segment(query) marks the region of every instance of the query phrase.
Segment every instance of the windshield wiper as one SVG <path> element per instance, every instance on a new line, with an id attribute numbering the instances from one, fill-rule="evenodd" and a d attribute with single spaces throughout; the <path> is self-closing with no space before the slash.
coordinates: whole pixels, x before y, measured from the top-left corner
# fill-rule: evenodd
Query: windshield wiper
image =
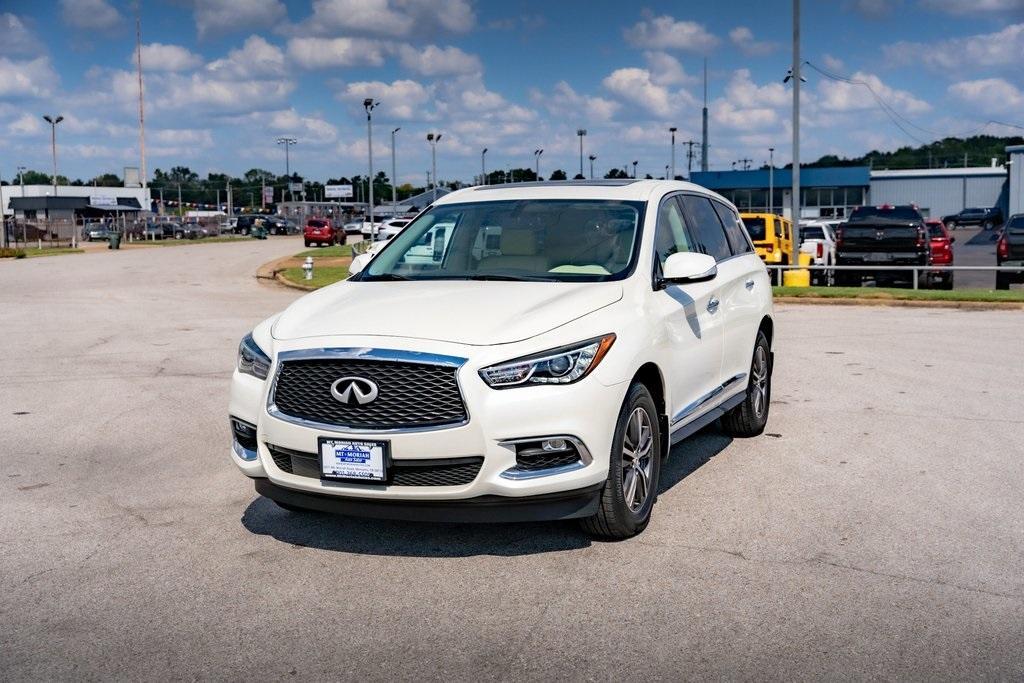
<path id="1" fill-rule="evenodd" d="M 362 281 L 407 281 L 411 279 L 405 276 L 392 273 L 385 273 L 377 275 L 370 275 L 358 278 Z"/>
<path id="2" fill-rule="evenodd" d="M 550 282 L 556 282 L 556 279 L 536 276 L 515 276 L 495 274 L 475 274 L 465 276 L 465 279 L 477 281 L 527 281 Z"/>

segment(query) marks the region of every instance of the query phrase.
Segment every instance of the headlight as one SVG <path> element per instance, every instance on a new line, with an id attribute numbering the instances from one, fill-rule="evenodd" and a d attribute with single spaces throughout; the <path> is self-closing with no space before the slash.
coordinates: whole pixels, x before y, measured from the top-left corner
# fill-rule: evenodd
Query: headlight
<path id="1" fill-rule="evenodd" d="M 249 374 L 262 380 L 268 377 L 271 361 L 267 354 L 256 344 L 250 332 L 241 341 L 238 348 L 237 369 L 244 374 Z"/>
<path id="2" fill-rule="evenodd" d="M 609 334 L 604 336 L 584 341 L 579 343 L 516 359 L 500 364 L 481 369 L 479 373 L 483 380 L 490 386 L 497 389 L 534 384 L 566 384 L 578 381 L 591 372 L 601 361 L 615 340 L 615 334 Z"/>

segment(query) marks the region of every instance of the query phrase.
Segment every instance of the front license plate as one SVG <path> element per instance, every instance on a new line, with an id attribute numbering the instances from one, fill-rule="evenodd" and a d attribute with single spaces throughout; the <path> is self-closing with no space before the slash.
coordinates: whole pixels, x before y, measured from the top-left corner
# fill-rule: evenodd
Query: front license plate
<path id="1" fill-rule="evenodd" d="M 386 477 L 389 443 L 385 441 L 358 441 L 319 437 L 319 451 L 321 474 L 321 479 L 334 480 L 384 481 Z"/>
<path id="2" fill-rule="evenodd" d="M 888 260 L 888 253 L 872 253 L 868 255 L 868 259 L 875 262 L 884 261 Z"/>

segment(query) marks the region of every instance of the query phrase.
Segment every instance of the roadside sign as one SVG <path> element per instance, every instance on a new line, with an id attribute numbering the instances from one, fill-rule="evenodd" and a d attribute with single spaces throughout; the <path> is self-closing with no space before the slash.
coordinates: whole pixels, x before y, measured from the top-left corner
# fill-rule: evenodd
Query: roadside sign
<path id="1" fill-rule="evenodd" d="M 263 189 L 263 204 L 272 204 L 274 199 L 274 188 L 271 186 L 265 186 Z"/>
<path id="2" fill-rule="evenodd" d="M 304 188 L 302 183 L 289 183 L 289 192 L 295 193 L 302 192 Z"/>
<path id="3" fill-rule="evenodd" d="M 118 202 L 117 197 L 98 195 L 96 196 L 90 196 L 89 201 L 90 205 L 108 207 L 117 206 Z"/>
<path id="4" fill-rule="evenodd" d="M 325 185 L 325 198 L 349 198 L 353 197 L 353 186 L 350 184 L 346 184 L 342 185 Z"/>

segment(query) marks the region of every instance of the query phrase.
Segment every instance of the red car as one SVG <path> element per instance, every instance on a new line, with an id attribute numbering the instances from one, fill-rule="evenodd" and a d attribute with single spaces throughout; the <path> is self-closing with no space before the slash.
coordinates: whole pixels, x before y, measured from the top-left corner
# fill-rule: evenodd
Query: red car
<path id="1" fill-rule="evenodd" d="M 930 219 L 926 221 L 929 237 L 932 260 L 932 264 L 936 266 L 953 266 L 954 260 L 952 245 L 955 241 L 941 220 Z M 929 279 L 943 289 L 953 289 L 953 271 L 933 271 Z"/>
<path id="2" fill-rule="evenodd" d="M 307 220 L 304 230 L 304 238 L 305 246 L 309 247 L 315 244 L 328 246 L 339 242 L 339 233 L 334 227 L 331 219 L 321 218 L 311 218 Z"/>

